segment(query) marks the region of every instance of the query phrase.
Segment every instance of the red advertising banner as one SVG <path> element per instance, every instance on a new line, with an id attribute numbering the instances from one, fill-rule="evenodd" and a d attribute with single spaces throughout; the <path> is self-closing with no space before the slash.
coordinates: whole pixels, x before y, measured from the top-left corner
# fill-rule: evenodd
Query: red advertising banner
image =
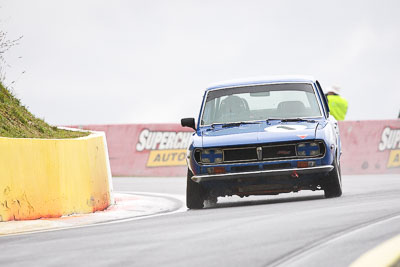
<path id="1" fill-rule="evenodd" d="M 376 120 L 372 121 L 345 121 L 339 122 L 340 133 L 342 142 L 342 149 L 341 168 L 343 174 L 366 174 L 389 173 L 400 173 L 400 120 Z"/>
<path id="2" fill-rule="evenodd" d="M 96 125 L 74 126 L 78 128 L 106 132 L 112 176 L 186 176 L 186 150 L 190 137 L 193 132 L 190 128 L 184 128 L 177 124 L 122 124 L 118 125 Z M 389 120 L 385 121 L 345 121 L 339 123 L 343 152 L 341 161 L 343 174 L 400 173 L 400 120 Z"/>
<path id="3" fill-rule="evenodd" d="M 177 124 L 118 124 L 114 125 L 94 125 L 78 126 L 78 128 L 97 131 L 105 131 L 107 139 L 112 176 L 186 176 L 187 169 L 186 166 L 186 149 L 191 136 L 193 132 L 190 128 L 184 128 Z"/>

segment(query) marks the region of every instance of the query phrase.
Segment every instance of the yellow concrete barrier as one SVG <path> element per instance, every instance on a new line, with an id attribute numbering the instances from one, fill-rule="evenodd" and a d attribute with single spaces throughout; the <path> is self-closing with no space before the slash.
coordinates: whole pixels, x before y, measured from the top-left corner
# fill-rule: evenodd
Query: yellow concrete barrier
<path id="1" fill-rule="evenodd" d="M 93 133 L 87 137 L 72 139 L 42 139 L 20 138 L 8 138 L 0 137 L 0 221 L 21 220 L 55 217 L 77 213 L 88 213 L 106 209 L 111 203 L 111 173 L 109 167 L 108 155 L 104 133 Z"/>

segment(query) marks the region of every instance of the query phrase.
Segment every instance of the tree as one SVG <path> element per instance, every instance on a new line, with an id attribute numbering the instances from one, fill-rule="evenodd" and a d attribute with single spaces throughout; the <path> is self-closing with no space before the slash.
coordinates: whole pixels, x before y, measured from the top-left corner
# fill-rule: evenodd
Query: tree
<path id="1" fill-rule="evenodd" d="M 5 79 L 6 69 L 9 66 L 6 62 L 5 56 L 6 52 L 16 45 L 18 45 L 23 36 L 21 36 L 15 40 L 11 40 L 7 38 L 7 32 L 0 30 L 0 82 L 4 82 Z"/>

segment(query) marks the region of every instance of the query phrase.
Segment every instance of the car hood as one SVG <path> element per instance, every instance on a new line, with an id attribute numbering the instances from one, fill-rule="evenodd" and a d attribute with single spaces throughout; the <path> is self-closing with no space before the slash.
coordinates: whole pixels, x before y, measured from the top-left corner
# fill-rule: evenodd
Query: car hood
<path id="1" fill-rule="evenodd" d="M 243 124 L 239 126 L 229 127 L 224 128 L 221 126 L 217 126 L 214 128 L 209 128 L 202 130 L 202 143 L 203 147 L 220 147 L 237 145 L 256 144 L 304 140 L 315 139 L 316 129 L 318 126 L 318 122 L 279 122 L 271 124 L 264 123 L 250 124 Z"/>

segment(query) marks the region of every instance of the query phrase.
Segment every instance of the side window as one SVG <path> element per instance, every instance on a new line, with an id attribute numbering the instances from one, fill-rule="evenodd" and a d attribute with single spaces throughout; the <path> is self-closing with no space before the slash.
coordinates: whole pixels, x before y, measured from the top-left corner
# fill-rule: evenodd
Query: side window
<path id="1" fill-rule="evenodd" d="M 202 120 L 202 124 L 209 124 L 212 120 L 213 122 L 213 117 L 215 110 L 215 99 L 209 101 L 205 107 L 203 116 Z"/>

